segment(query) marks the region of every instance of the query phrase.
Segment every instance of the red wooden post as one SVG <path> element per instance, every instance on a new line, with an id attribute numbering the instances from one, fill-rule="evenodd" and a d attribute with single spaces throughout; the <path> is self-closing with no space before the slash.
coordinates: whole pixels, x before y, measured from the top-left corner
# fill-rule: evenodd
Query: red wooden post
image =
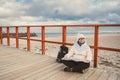
<path id="1" fill-rule="evenodd" d="M 7 45 L 10 46 L 10 34 L 9 27 L 7 27 Z"/>
<path id="2" fill-rule="evenodd" d="M 95 26 L 94 37 L 94 48 L 95 46 L 94 51 L 94 67 L 96 68 L 98 64 L 98 38 L 99 30 L 99 26 L 97 25 Z"/>
<path id="3" fill-rule="evenodd" d="M 0 44 L 2 44 L 2 27 L 0 27 Z"/>
<path id="4" fill-rule="evenodd" d="M 19 37 L 18 32 L 18 27 L 16 27 L 16 48 L 19 48 L 19 42 L 18 35 Z"/>
<path id="5" fill-rule="evenodd" d="M 64 46 L 66 42 L 66 26 L 63 26 L 62 29 L 62 40 Z"/>
<path id="6" fill-rule="evenodd" d="M 41 34 L 42 42 L 42 55 L 46 54 L 45 53 L 45 26 L 42 26 L 41 32 L 42 36 Z"/>
<path id="7" fill-rule="evenodd" d="M 27 29 L 27 51 L 30 51 L 30 26 L 28 26 Z"/>

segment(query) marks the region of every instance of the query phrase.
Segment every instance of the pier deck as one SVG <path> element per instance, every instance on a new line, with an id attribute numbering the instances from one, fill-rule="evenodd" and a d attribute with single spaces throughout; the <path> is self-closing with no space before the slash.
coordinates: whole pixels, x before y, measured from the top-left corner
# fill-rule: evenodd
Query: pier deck
<path id="1" fill-rule="evenodd" d="M 64 72 L 63 69 L 65 66 L 62 64 L 57 63 L 55 60 L 55 58 L 48 56 L 44 55 L 36 54 L 29 52 L 21 50 L 14 48 L 12 48 L 5 46 L 0 45 L 0 80 L 120 80 L 120 75 L 109 71 L 109 72 L 95 68 L 90 68 L 89 71 L 83 74 L 70 72 Z"/>

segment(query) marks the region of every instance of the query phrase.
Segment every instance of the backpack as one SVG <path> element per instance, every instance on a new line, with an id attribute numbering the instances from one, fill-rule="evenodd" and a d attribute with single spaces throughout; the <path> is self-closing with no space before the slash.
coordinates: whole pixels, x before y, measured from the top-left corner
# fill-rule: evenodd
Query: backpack
<path id="1" fill-rule="evenodd" d="M 63 61 L 61 60 L 64 56 L 64 55 L 68 53 L 68 47 L 64 46 L 66 45 L 62 45 L 61 44 L 60 49 L 58 53 L 56 61 L 60 63 Z"/>

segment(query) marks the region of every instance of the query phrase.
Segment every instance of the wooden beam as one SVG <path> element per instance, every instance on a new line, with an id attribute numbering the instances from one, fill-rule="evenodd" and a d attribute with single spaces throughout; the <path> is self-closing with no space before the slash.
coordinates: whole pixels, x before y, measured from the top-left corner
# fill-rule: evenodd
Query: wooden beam
<path id="1" fill-rule="evenodd" d="M 96 68 L 98 64 L 98 38 L 99 30 L 99 26 L 97 25 L 95 26 L 94 37 L 94 48 L 95 46 L 94 51 L 94 67 Z"/>
<path id="2" fill-rule="evenodd" d="M 64 46 L 66 42 L 66 26 L 62 26 L 62 42 Z"/>
<path id="3" fill-rule="evenodd" d="M 0 43 L 1 45 L 3 41 L 2 40 L 2 27 L 0 27 Z"/>
<path id="4" fill-rule="evenodd" d="M 41 32 L 42 44 L 42 54 L 45 55 L 45 26 L 42 26 Z"/>
<path id="5" fill-rule="evenodd" d="M 19 48 L 19 41 L 18 36 L 19 38 L 18 31 L 18 27 L 16 27 L 16 48 Z"/>
<path id="6" fill-rule="evenodd" d="M 7 29 L 7 45 L 10 46 L 10 31 L 8 26 Z"/>
<path id="7" fill-rule="evenodd" d="M 30 26 L 28 26 L 27 29 L 27 51 L 30 51 Z"/>

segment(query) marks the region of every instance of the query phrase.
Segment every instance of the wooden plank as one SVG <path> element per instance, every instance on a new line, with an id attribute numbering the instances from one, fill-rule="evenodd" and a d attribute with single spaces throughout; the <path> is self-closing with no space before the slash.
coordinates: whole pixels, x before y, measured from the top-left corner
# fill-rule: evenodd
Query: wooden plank
<path id="1" fill-rule="evenodd" d="M 1 71 L 0 74 L 0 76 L 4 75 L 8 73 L 12 73 L 11 72 L 19 70 L 32 66 L 39 64 L 42 62 L 49 60 L 46 58 L 47 59 L 40 60 L 36 62 L 32 63 L 32 62 L 28 64 L 22 64 L 24 65 L 20 64 L 11 66 L 6 69 Z M 51 61 L 50 58 L 49 61 Z"/>
<path id="2" fill-rule="evenodd" d="M 6 80 L 9 79 L 7 80 L 11 79 L 12 80 L 14 78 L 25 75 L 25 74 L 35 71 L 39 69 L 41 69 L 45 66 L 49 64 L 46 64 L 43 62 L 40 63 L 34 64 L 27 66 L 24 67 L 24 66 L 20 69 L 18 69 L 15 71 L 10 72 L 6 74 L 0 76 L 0 79 L 2 80 Z M 52 63 L 50 59 L 49 61 L 45 61 L 46 63 L 49 62 L 50 65 Z"/>
<path id="3" fill-rule="evenodd" d="M 95 69 L 91 68 L 87 71 L 87 72 L 82 74 L 75 79 L 76 80 L 85 80 L 89 77 L 93 75 L 95 73 Z M 72 80 L 72 79 L 71 78 L 71 80 Z"/>
<path id="4" fill-rule="evenodd" d="M 3 46 L 3 49 L 1 45 L 0 48 L 0 80 L 49 80 L 47 79 L 52 80 L 120 80 L 120 79 L 119 75 L 115 73 L 111 73 L 111 71 L 107 72 L 105 72 L 102 70 L 93 68 L 93 70 L 91 67 L 89 71 L 83 74 L 72 72 L 64 72 L 63 70 L 65 66 L 62 64 L 57 63 L 55 62 L 55 58 L 50 57 L 41 55 L 33 54 L 27 54 L 28 52 L 20 50 L 13 48 Z"/>
<path id="5" fill-rule="evenodd" d="M 47 66 L 39 71 L 38 73 L 31 76 L 25 78 L 24 80 L 43 80 L 47 77 L 49 76 L 50 77 L 49 75 L 56 74 L 58 71 L 59 73 L 59 70 L 62 65 L 57 64 L 59 63 L 54 63 L 52 64 Z"/>
<path id="6" fill-rule="evenodd" d="M 28 69 L 30 68 L 26 69 L 24 70 L 26 71 L 21 70 L 23 71 L 19 72 L 19 74 L 17 74 L 14 76 L 11 75 L 11 76 L 5 79 L 5 80 L 8 79 L 9 80 L 9 79 L 13 80 L 17 78 L 18 79 L 20 77 L 33 73 L 44 68 L 46 65 L 51 64 L 50 62 L 45 62 L 48 64 L 44 64 L 44 63 L 40 66 L 35 66 L 34 68 Z M 20 78 L 20 80 L 21 80 L 21 79 Z"/>
<path id="7" fill-rule="evenodd" d="M 50 80 L 66 80 L 67 79 L 75 73 L 71 72 L 64 72 L 63 69 L 61 71 L 60 69 L 58 73 L 57 71 L 56 75 L 55 73 L 50 75 L 51 76 L 46 77 L 45 80 L 49 79 Z"/>
<path id="8" fill-rule="evenodd" d="M 113 72 L 111 73 L 110 74 L 108 78 L 108 80 L 117 80 L 117 74 Z"/>
<path id="9" fill-rule="evenodd" d="M 21 56 L 16 56 L 12 58 L 8 58 L 5 60 L 0 61 L 0 65 L 2 65 L 0 67 L 9 65 L 9 64 L 23 65 L 21 64 L 31 63 L 31 61 L 35 62 L 33 61 L 39 61 L 45 58 L 43 55 L 43 57 L 41 56 L 34 58 L 30 56 L 27 56 L 23 58 L 22 56 L 20 57 Z M 31 58 L 30 59 L 30 57 L 31 57 Z M 13 65 L 13 66 L 14 66 L 15 65 Z"/>
<path id="10" fill-rule="evenodd" d="M 1 64 L 0 65 L 3 66 L 5 65 L 3 64 L 7 64 L 7 65 L 12 63 L 16 63 L 21 65 L 21 62 L 23 65 L 26 61 L 27 63 L 30 62 L 31 64 L 31 61 L 36 61 L 34 60 L 39 61 L 44 58 L 46 57 L 44 56 L 42 56 L 38 55 L 40 56 L 32 54 L 27 55 L 25 54 L 21 56 L 21 54 L 19 55 L 13 56 L 13 59 L 7 58 L 5 58 L 5 60 L 0 59 Z M 34 57 L 35 55 L 35 59 Z M 48 58 L 49 58 L 49 57 L 48 56 Z"/>
<path id="11" fill-rule="evenodd" d="M 90 76 L 85 80 L 97 80 L 101 75 L 102 71 L 98 69 L 95 69 L 95 72 Z"/>
<path id="12" fill-rule="evenodd" d="M 7 73 L 7 72 L 16 70 L 16 68 L 20 68 L 26 66 L 30 65 L 28 64 L 32 65 L 32 63 L 30 62 L 28 63 L 13 63 L 12 65 L 12 63 L 8 65 L 4 65 L 3 71 L 2 69 L 0 72 L 1 73 Z M 43 61 L 42 59 L 41 61 Z M 36 61 L 35 63 L 37 63 Z M 44 61 L 45 61 L 45 60 L 44 59 Z M 39 62 L 40 62 L 40 61 L 39 60 Z M 1 74 L 0 73 L 0 75 L 1 75 Z"/>
<path id="13" fill-rule="evenodd" d="M 42 76 L 40 77 L 44 76 L 50 72 L 47 72 L 47 70 L 51 70 L 51 67 L 56 66 L 56 63 L 53 64 L 49 66 L 45 66 L 42 68 L 38 70 L 33 72 L 20 77 L 15 80 L 24 80 L 22 79 L 27 80 L 27 79 L 30 80 L 37 77 L 38 76 Z M 59 67 L 57 63 L 57 65 L 59 68 L 60 66 L 59 64 Z M 48 63 L 48 65 L 49 65 L 49 64 Z"/>
<path id="14" fill-rule="evenodd" d="M 54 80 L 58 80 L 53 78 L 58 78 L 60 80 L 60 77 L 64 77 L 59 75 L 59 74 L 63 75 L 61 74 L 64 73 L 63 69 L 62 71 L 63 67 L 63 63 L 60 67 L 56 68 L 56 67 L 51 71 L 48 72 L 50 73 L 45 76 L 42 77 L 38 76 L 40 77 L 35 80 L 37 80 L 42 79 L 40 80 L 45 80 L 49 79 L 49 80 L 53 79 Z M 64 76 L 66 77 L 65 74 Z M 62 72 L 63 73 L 61 73 L 61 72 Z"/>
<path id="15" fill-rule="evenodd" d="M 5 58 L 7 57 L 3 58 L 0 57 L 1 58 L 0 61 L 1 62 L 5 61 L 3 62 L 7 61 L 12 62 L 22 61 L 21 62 L 25 60 L 26 61 L 30 60 L 34 60 L 42 58 L 46 58 L 44 56 L 36 55 L 37 56 L 33 55 L 29 56 L 31 55 L 20 56 L 22 55 L 15 55 L 7 58 Z M 36 58 L 33 57 L 35 56 Z M 15 61 L 16 60 L 18 61 Z"/>
<path id="16" fill-rule="evenodd" d="M 110 73 L 110 72 L 103 71 L 102 74 L 97 80 L 107 80 Z"/>
<path id="17" fill-rule="evenodd" d="M 97 79 L 100 80 L 107 80 L 109 74 L 105 72 L 101 73 L 103 74 Z"/>
<path id="18" fill-rule="evenodd" d="M 118 74 L 117 75 L 117 80 L 120 80 L 120 73 Z"/>

